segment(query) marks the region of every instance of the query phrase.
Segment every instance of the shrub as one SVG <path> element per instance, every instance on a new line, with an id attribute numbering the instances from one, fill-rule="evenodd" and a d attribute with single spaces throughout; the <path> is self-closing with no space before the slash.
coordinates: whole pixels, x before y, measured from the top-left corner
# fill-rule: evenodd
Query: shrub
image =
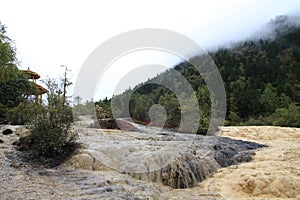
<path id="1" fill-rule="evenodd" d="M 26 123 L 30 123 L 36 116 L 42 108 L 42 106 L 37 104 L 33 102 L 27 101 L 23 101 L 25 102 L 18 103 L 20 104 L 8 110 L 6 118 L 11 123 L 9 124 L 16 125 L 23 125 Z"/>
<path id="2" fill-rule="evenodd" d="M 231 126 L 239 125 L 240 123 L 240 118 L 237 113 L 236 113 L 232 111 L 230 111 L 228 117 L 229 120 L 228 120 Z"/>
<path id="3" fill-rule="evenodd" d="M 72 133 L 70 129 L 72 120 L 72 110 L 68 107 L 62 107 L 60 106 L 54 107 L 50 106 L 52 107 L 47 107 L 42 110 L 32 122 L 29 126 L 31 132 L 30 137 L 30 144 L 31 148 L 35 150 L 40 156 L 45 157 L 54 157 L 60 155 L 64 150 L 66 146 L 71 145 L 75 142 L 75 138 L 76 134 Z"/>
<path id="4" fill-rule="evenodd" d="M 246 126 L 262 126 L 263 125 L 263 121 L 262 121 L 259 119 L 257 119 L 250 117 L 247 121 L 241 124 L 241 125 Z"/>
<path id="5" fill-rule="evenodd" d="M 282 108 L 276 109 L 275 113 L 274 114 L 270 116 L 273 120 L 273 125 L 278 126 L 287 126 L 296 127 L 300 127 L 300 107 L 295 105 L 296 104 L 291 103 L 287 108 Z"/>
<path id="6" fill-rule="evenodd" d="M 0 124 L 4 123 L 8 120 L 6 120 L 7 107 L 4 105 L 0 103 Z"/>
<path id="7" fill-rule="evenodd" d="M 20 146 L 25 150 L 31 150 L 37 157 L 42 163 L 47 164 L 53 165 L 53 163 L 59 164 L 74 151 L 77 145 L 75 141 L 77 134 L 71 131 L 71 127 L 73 120 L 73 116 L 71 107 L 69 106 L 65 96 L 58 87 L 57 83 L 53 81 L 48 81 L 48 88 L 49 92 L 47 98 L 47 104 L 43 106 L 40 106 L 38 111 L 31 123 L 27 125 L 31 133 L 29 136 L 20 139 Z"/>

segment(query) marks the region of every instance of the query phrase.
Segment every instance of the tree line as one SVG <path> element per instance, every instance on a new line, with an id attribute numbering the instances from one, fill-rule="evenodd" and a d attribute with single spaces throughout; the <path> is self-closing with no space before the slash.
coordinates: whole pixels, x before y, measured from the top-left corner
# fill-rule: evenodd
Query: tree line
<path id="1" fill-rule="evenodd" d="M 6 27 L 0 21 L 0 124 L 25 125 L 30 130 L 30 134 L 20 138 L 19 141 L 14 142 L 18 147 L 19 150 L 24 150 L 29 151 L 31 156 L 29 159 L 40 162 L 49 166 L 54 166 L 59 164 L 71 155 L 77 147 L 76 138 L 77 133 L 71 130 L 71 125 L 73 121 L 73 115 L 69 100 L 66 95 L 68 87 L 71 83 L 67 77 L 67 68 L 65 68 L 65 72 L 60 82 L 54 79 L 47 78 L 44 82 L 48 89 L 47 98 L 43 103 L 39 103 L 30 97 L 31 94 L 38 94 L 33 91 L 37 89 L 33 83 L 27 79 L 30 78 L 18 68 L 19 63 L 16 57 L 16 48 L 14 43 L 6 34 Z"/>
<path id="2" fill-rule="evenodd" d="M 225 125 L 271 125 L 300 127 L 300 26 L 291 22 L 290 17 L 286 16 L 280 16 L 268 24 L 272 27 L 272 37 L 267 35 L 259 38 L 239 42 L 229 47 L 224 47 L 209 53 L 217 66 L 223 79 L 226 92 L 227 110 Z M 176 77 L 168 76 L 172 70 L 175 70 L 185 77 L 194 90 L 198 100 L 200 116 L 198 133 L 205 133 L 208 127 L 210 121 L 211 103 L 210 94 L 203 78 L 188 60 L 180 63 L 163 73 L 152 79 L 138 85 L 134 89 L 129 89 L 122 94 L 113 97 L 113 101 L 121 108 L 125 102 L 126 98 L 131 95 L 129 107 L 131 117 L 137 122 L 145 124 L 149 123 L 149 110 L 152 105 L 159 104 L 165 108 L 167 113 L 167 119 L 165 125 L 167 127 L 176 129 L 180 126 L 181 113 L 185 108 L 180 106 L 178 99 L 171 90 L 158 84 L 153 84 L 153 81 L 163 80 L 171 84 L 180 89 L 183 85 Z M 106 99 L 95 102 L 98 106 L 98 117 L 105 118 L 111 117 L 110 105 L 111 101 Z M 192 58 L 194 64 L 196 60 L 197 62 L 204 66 L 203 57 L 199 55 Z M 115 106 L 115 111 L 121 117 L 123 110 Z M 124 112 L 124 117 L 127 117 Z"/>

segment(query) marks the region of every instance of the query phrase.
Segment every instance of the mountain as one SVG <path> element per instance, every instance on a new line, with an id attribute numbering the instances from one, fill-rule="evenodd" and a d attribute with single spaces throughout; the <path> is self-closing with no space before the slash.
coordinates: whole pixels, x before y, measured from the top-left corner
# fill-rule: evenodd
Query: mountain
<path id="1" fill-rule="evenodd" d="M 267 24 L 268 31 L 264 30 L 265 33 L 248 40 L 239 42 L 229 48 L 221 48 L 209 54 L 220 71 L 226 91 L 227 111 L 225 125 L 268 125 L 291 126 L 300 127 L 300 25 L 299 21 L 300 17 L 278 16 Z M 111 117 L 110 104 L 114 102 L 114 114 L 117 113 L 117 116 L 128 117 L 128 113 L 121 109 L 126 103 L 126 98 L 131 95 L 129 103 L 129 113 L 134 120 L 139 123 L 148 124 L 153 117 L 149 111 L 152 105 L 159 104 L 165 108 L 166 112 L 166 118 L 165 127 L 176 129 L 180 128 L 180 122 L 182 118 L 182 112 L 192 112 L 180 104 L 180 97 L 176 96 L 168 87 L 153 83 L 166 82 L 181 91 L 185 90 L 184 84 L 175 76 L 170 76 L 175 71 L 184 76 L 191 86 L 197 98 L 199 106 L 199 120 L 198 133 L 205 133 L 208 128 L 210 122 L 211 106 L 210 94 L 203 78 L 196 69 L 192 66 L 191 61 L 201 60 L 201 54 L 178 64 L 171 69 L 146 82 L 124 92 L 123 94 L 113 97 L 113 101 L 110 100 L 100 101 L 96 103 L 101 109 L 105 108 L 107 113 L 106 117 Z M 187 121 L 193 121 L 192 115 Z M 180 94 L 180 96 L 189 95 L 193 94 Z M 199 64 L 205 66 L 205 61 Z"/>

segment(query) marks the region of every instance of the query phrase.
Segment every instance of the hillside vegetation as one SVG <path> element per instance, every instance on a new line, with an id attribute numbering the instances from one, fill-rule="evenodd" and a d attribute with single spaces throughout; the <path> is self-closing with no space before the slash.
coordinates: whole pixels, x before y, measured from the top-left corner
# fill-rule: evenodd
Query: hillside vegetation
<path id="1" fill-rule="evenodd" d="M 299 21 L 299 17 L 280 16 L 269 22 L 268 27 L 270 32 L 254 39 L 239 42 L 229 47 L 224 47 L 209 53 L 219 70 L 223 79 L 226 91 L 227 104 L 226 125 L 271 125 L 300 127 L 300 26 L 295 22 Z M 131 117 L 137 122 L 147 124 L 150 122 L 149 111 L 150 107 L 155 104 L 160 104 L 166 109 L 167 115 L 165 127 L 177 129 L 180 124 L 181 112 L 184 107 L 181 108 L 178 100 L 172 91 L 165 87 L 157 84 L 149 84 L 156 79 L 163 79 L 178 88 L 182 86 L 180 81 L 175 78 L 170 79 L 168 75 L 171 69 L 155 77 L 155 78 L 126 91 L 122 94 L 114 97 L 114 101 L 120 108 L 125 104 L 124 100 L 132 91 L 133 93 L 130 99 L 129 108 Z M 200 112 L 199 126 L 198 133 L 205 133 L 209 125 L 211 108 L 210 94 L 203 79 L 197 70 L 191 65 L 189 61 L 185 61 L 178 64 L 172 68 L 179 72 L 188 80 L 196 94 L 198 100 Z M 98 118 L 107 118 L 111 117 L 111 113 L 110 108 L 111 100 L 104 99 L 97 102 Z M 114 112 L 119 112 L 118 116 L 129 117 L 116 107 Z M 201 55 L 190 58 L 196 60 L 201 60 Z"/>
<path id="2" fill-rule="evenodd" d="M 13 143 L 19 146 L 18 150 L 27 150 L 32 154 L 29 158 L 51 166 L 57 165 L 73 153 L 77 146 L 76 140 L 76 131 L 71 131 L 71 125 L 73 121 L 73 113 L 66 95 L 67 91 L 67 87 L 71 84 L 66 76 L 67 68 L 65 68 L 65 72 L 61 82 L 49 78 L 43 82 L 47 87 L 47 98 L 42 102 L 35 101 L 38 89 L 33 82 L 29 80 L 30 76 L 18 69 L 19 63 L 16 57 L 16 49 L 14 43 L 6 34 L 6 26 L 0 22 L 0 124 L 22 125 L 26 124 L 31 133 L 21 138 Z"/>

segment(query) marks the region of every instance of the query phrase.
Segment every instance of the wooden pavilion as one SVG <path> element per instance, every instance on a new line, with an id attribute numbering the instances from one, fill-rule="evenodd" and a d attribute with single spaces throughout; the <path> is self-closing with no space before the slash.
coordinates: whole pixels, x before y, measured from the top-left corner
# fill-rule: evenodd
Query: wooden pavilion
<path id="1" fill-rule="evenodd" d="M 42 95 L 48 92 L 49 91 L 40 85 L 36 83 L 36 80 L 40 78 L 40 75 L 33 71 L 32 72 L 29 68 L 26 70 L 20 70 L 28 76 L 28 79 L 32 80 L 32 87 L 25 93 L 28 95 L 34 95 L 36 103 L 38 103 L 42 104 Z"/>

